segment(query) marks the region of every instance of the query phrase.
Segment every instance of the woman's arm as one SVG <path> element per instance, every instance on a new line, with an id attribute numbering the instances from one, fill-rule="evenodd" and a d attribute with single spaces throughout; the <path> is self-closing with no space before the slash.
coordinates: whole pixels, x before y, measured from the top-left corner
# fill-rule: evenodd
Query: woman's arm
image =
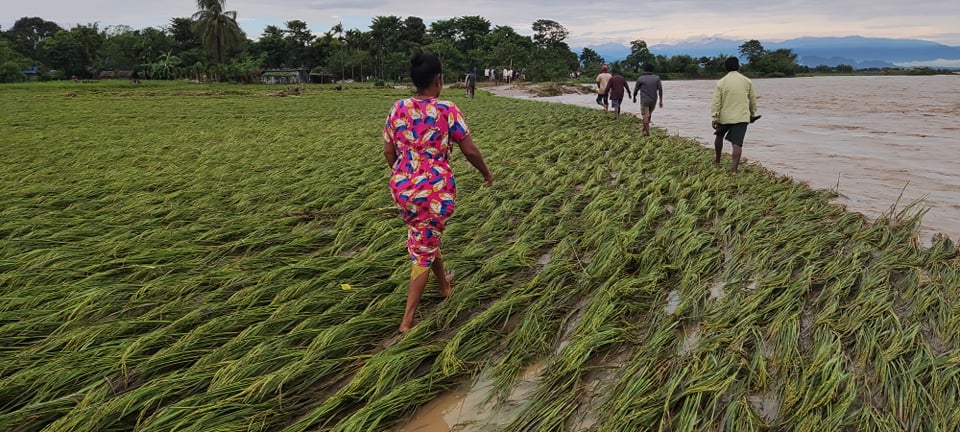
<path id="1" fill-rule="evenodd" d="M 384 141 L 384 147 L 383 149 L 384 155 L 389 167 L 392 169 L 397 160 L 397 155 L 396 148 L 395 144 L 391 141 Z"/>
<path id="2" fill-rule="evenodd" d="M 457 143 L 461 151 L 469 162 L 480 172 L 484 179 L 483 187 L 491 187 L 493 180 L 493 175 L 487 167 L 480 151 L 473 141 L 471 136 L 467 135 Z"/>

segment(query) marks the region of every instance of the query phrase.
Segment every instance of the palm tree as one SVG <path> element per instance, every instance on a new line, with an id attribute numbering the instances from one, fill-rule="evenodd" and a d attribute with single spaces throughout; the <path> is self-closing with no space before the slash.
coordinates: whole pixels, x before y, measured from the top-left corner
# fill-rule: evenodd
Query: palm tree
<path id="1" fill-rule="evenodd" d="M 212 55 L 218 63 L 224 63 L 224 58 L 229 52 L 238 50 L 245 41 L 245 36 L 236 21 L 236 11 L 225 11 L 225 0 L 197 0 L 198 10 L 193 16 L 194 21 L 193 30 L 200 38 L 208 52 Z"/>
<path id="2" fill-rule="evenodd" d="M 154 63 L 149 64 L 151 78 L 160 79 L 172 79 L 176 76 L 177 69 L 180 65 L 182 61 L 179 56 L 172 55 L 172 52 L 168 51 L 168 52 L 159 56 Z"/>

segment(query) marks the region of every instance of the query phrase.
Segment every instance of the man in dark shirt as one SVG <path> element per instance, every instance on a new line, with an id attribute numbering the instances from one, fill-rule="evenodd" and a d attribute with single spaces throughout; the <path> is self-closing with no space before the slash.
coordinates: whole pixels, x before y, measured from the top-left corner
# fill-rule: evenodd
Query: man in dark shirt
<path id="1" fill-rule="evenodd" d="M 643 120 L 643 135 L 649 135 L 649 130 L 652 114 L 656 106 L 659 97 L 659 104 L 661 109 L 663 106 L 663 93 L 661 80 L 659 76 L 653 74 L 653 65 L 648 63 L 644 65 L 644 72 L 638 79 L 636 83 L 633 95 L 633 101 L 637 103 L 637 95 L 640 94 L 641 113 Z"/>
<path id="2" fill-rule="evenodd" d="M 476 74 L 477 72 L 475 67 L 471 72 L 467 74 L 465 81 L 466 87 L 466 94 L 470 99 L 474 98 L 476 85 Z"/>
<path id="3" fill-rule="evenodd" d="M 620 109 L 624 95 L 624 93 L 629 94 L 631 91 L 625 78 L 615 69 L 603 92 L 605 96 L 609 96 L 610 106 L 614 109 L 615 115 L 615 119 L 619 120 Z"/>

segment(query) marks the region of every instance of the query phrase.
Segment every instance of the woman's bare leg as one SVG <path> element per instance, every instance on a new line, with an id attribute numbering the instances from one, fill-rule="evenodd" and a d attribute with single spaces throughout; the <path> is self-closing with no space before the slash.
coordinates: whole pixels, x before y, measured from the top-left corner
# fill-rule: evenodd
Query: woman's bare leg
<path id="1" fill-rule="evenodd" d="M 429 277 L 429 271 L 424 271 L 415 277 L 412 272 L 409 284 L 408 293 L 404 315 L 399 328 L 399 332 L 403 333 L 415 326 L 418 322 L 415 317 L 416 310 Z"/>
<path id="2" fill-rule="evenodd" d="M 452 282 L 454 276 L 454 272 L 445 273 L 443 259 L 439 253 L 431 265 L 431 268 L 439 283 L 441 295 L 445 298 L 449 296 L 451 292 Z"/>

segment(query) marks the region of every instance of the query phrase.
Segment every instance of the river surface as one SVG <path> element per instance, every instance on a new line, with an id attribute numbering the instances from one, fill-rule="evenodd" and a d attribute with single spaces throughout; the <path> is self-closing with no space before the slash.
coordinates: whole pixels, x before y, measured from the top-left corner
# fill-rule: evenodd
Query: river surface
<path id="1" fill-rule="evenodd" d="M 763 117 L 748 128 L 742 157 L 819 189 L 835 189 L 841 195 L 836 201 L 873 219 L 887 211 L 899 200 L 898 209 L 918 199 L 929 212 L 924 216 L 921 241 L 928 245 L 934 233 L 940 232 L 960 241 L 960 75 L 934 76 L 870 76 L 755 79 L 754 85 L 758 98 L 758 111 Z M 713 140 L 709 111 L 715 80 L 664 81 L 664 108 L 657 108 L 653 115 L 653 126 L 665 129 L 669 134 L 690 137 L 711 148 Z M 599 109 L 592 95 L 568 95 L 530 99 L 579 105 Z M 639 114 L 639 105 L 627 102 L 623 111 Z M 492 90 L 496 93 L 517 96 L 516 92 Z M 725 154 L 730 152 L 730 144 L 725 142 Z"/>

